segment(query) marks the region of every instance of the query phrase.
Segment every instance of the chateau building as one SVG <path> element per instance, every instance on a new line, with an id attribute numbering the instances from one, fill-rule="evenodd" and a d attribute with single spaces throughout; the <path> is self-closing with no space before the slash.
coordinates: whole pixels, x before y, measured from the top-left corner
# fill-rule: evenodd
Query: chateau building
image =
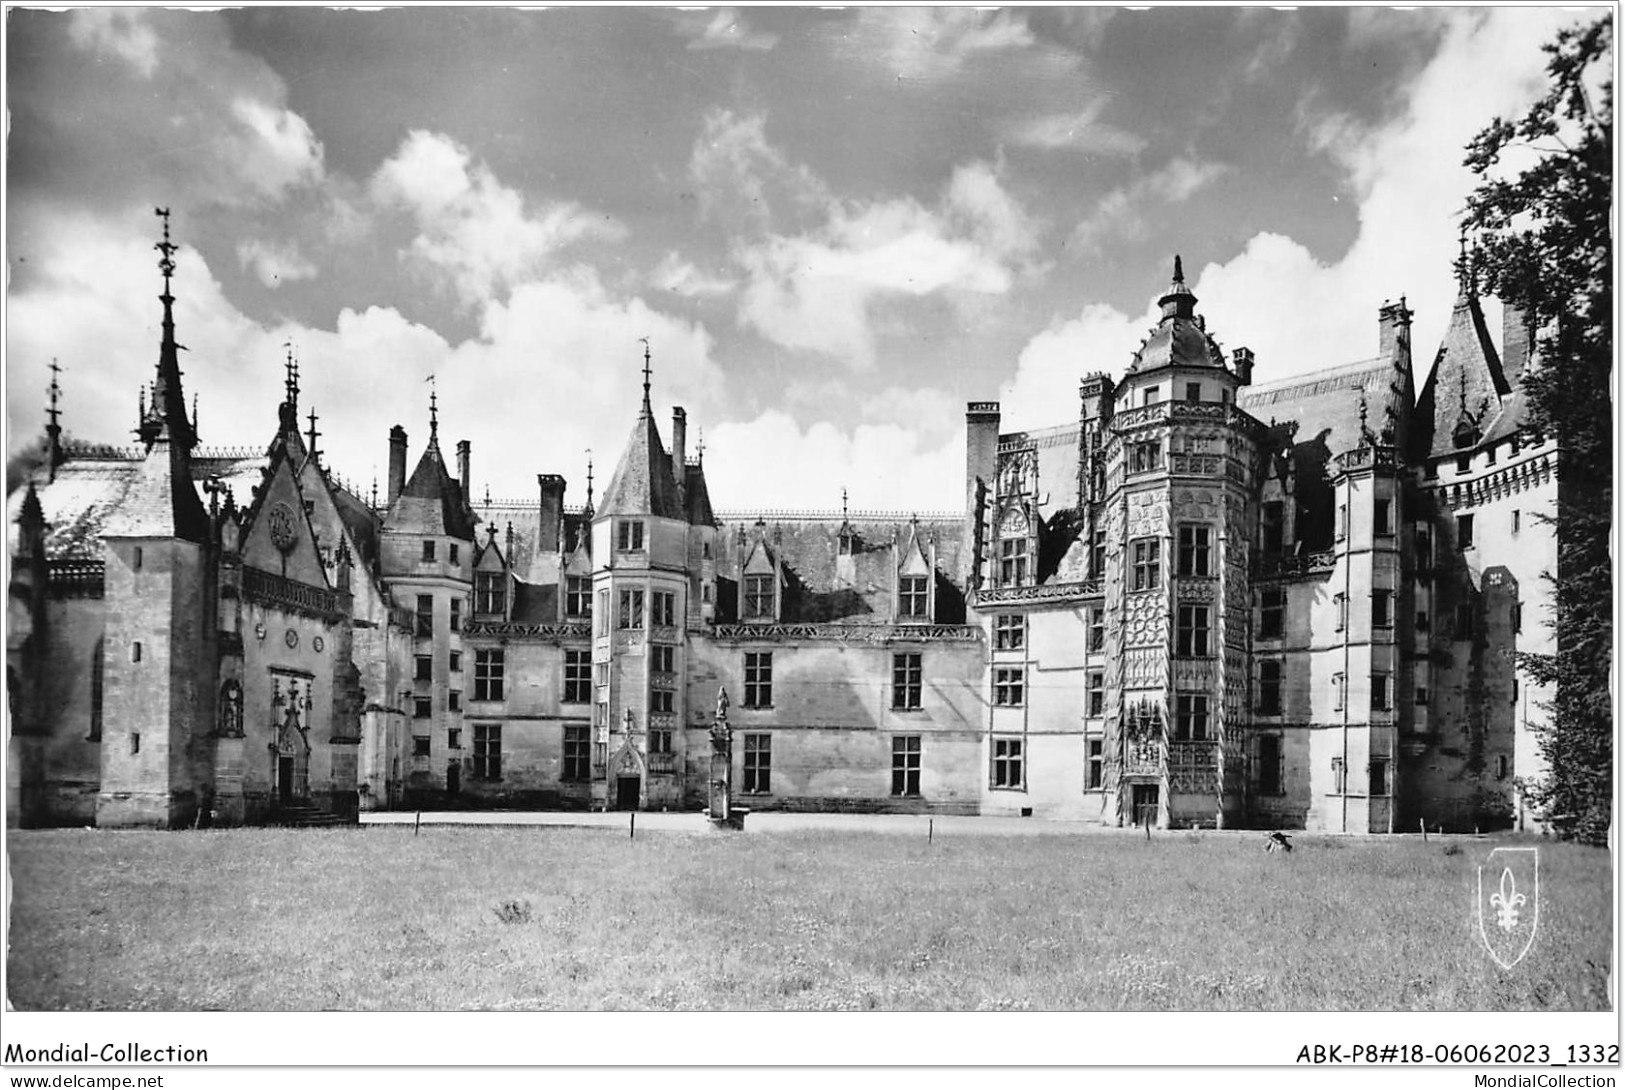
<path id="1" fill-rule="evenodd" d="M 203 449 L 183 395 L 169 289 L 175 265 L 165 226 L 162 338 L 155 381 L 138 395 L 137 449 L 64 443 L 53 402 L 41 465 L 10 497 L 8 823 L 166 826 L 352 819 L 357 810 L 402 807 L 701 809 L 707 796 L 718 692 L 728 699 L 737 791 L 750 808 L 1023 815 L 1116 824 L 1263 826 L 1370 832 L 1528 822 L 1518 784 L 1541 771 L 1532 729 L 1548 696 L 1520 671 L 1515 652 L 1554 649 L 1544 572 L 1554 569 L 1555 446 L 1523 422 L 1529 331 L 1509 311 L 1498 350 L 1466 276 L 1444 341 L 1416 395 L 1405 302 L 1381 307 L 1377 356 L 1257 384 L 1250 350 L 1221 351 L 1176 263 L 1159 320 L 1120 378 L 1084 376 L 1075 415 L 1041 431 L 1002 433 L 997 403 L 969 403 L 963 512 L 718 513 L 677 407 L 665 442 L 653 408 L 647 351 L 642 404 L 604 495 L 567 508 L 565 478 L 541 473 L 534 501 L 474 501 L 466 440 L 446 466 L 432 397 L 427 442 L 409 476 L 407 432 L 390 431 L 387 494 L 362 496 L 323 464 L 314 411 L 300 434 L 298 370 L 292 360 L 265 452 Z"/>

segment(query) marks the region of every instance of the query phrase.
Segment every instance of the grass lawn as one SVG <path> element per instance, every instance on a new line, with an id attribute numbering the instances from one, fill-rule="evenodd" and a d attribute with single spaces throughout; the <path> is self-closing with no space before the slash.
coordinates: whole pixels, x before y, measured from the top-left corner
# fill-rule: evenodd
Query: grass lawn
<path id="1" fill-rule="evenodd" d="M 1264 855 L 1258 834 L 960 836 L 925 838 L 875 834 L 690 835 L 550 827 L 434 828 L 414 837 L 408 828 L 161 832 L 11 831 L 8 841 L 13 891 L 8 999 L 20 1009 L 206 1010 L 693 1009 L 1004 1009 L 1477 1010 L 1606 1009 L 1611 942 L 1611 861 L 1604 851 L 1538 840 L 1541 874 L 1539 932 L 1527 958 L 1503 972 L 1481 947 L 1474 910 L 1477 864 L 1496 842 L 1295 837 L 1292 855 Z"/>

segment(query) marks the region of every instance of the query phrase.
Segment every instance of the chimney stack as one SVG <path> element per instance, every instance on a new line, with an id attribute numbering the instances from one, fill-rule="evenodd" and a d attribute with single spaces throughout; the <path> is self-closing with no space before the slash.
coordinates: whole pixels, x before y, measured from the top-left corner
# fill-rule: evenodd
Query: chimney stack
<path id="1" fill-rule="evenodd" d="M 392 507 L 404 487 L 406 470 L 407 434 L 403 427 L 395 424 L 389 434 L 389 460 L 387 506 Z"/>
<path id="2" fill-rule="evenodd" d="M 961 555 L 961 579 L 967 592 L 979 587 L 981 564 L 985 557 L 981 555 L 989 540 L 989 527 L 983 524 L 984 514 L 991 510 L 987 501 L 996 486 L 997 452 L 1001 416 L 999 402 L 969 402 L 966 411 L 966 430 L 967 438 L 965 534 Z"/>
<path id="3" fill-rule="evenodd" d="M 1379 311 L 1379 352 L 1382 357 L 1391 358 L 1403 331 L 1407 344 L 1412 313 L 1407 307 L 1404 297 L 1397 303 L 1385 302 Z"/>
<path id="4" fill-rule="evenodd" d="M 681 407 L 673 407 L 672 450 L 671 454 L 673 473 L 678 492 L 679 503 L 686 509 L 686 410 Z"/>
<path id="5" fill-rule="evenodd" d="M 470 479 L 470 456 L 471 446 L 470 441 L 465 439 L 458 442 L 456 448 L 457 465 L 460 484 L 465 500 L 469 499 Z"/>
<path id="6" fill-rule="evenodd" d="M 1248 347 L 1239 347 L 1233 351 L 1233 368 L 1240 385 L 1246 386 L 1252 384 L 1252 376 L 1255 359 L 1254 352 Z"/>
<path id="7" fill-rule="evenodd" d="M 546 554 L 556 554 L 562 549 L 562 527 L 563 499 L 566 488 L 566 478 L 556 474 L 539 474 L 540 499 L 538 529 L 534 555 L 539 558 Z"/>
<path id="8" fill-rule="evenodd" d="M 1509 386 L 1515 388 L 1519 383 L 1530 358 L 1531 330 L 1524 311 L 1514 304 L 1503 301 L 1502 360 L 1504 374 Z"/>

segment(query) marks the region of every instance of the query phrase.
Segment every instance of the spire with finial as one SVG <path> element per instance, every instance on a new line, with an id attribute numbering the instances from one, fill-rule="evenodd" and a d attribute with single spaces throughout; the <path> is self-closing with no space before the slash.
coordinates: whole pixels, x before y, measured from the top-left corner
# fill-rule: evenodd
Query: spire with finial
<path id="1" fill-rule="evenodd" d="M 296 410 L 298 401 L 299 387 L 298 365 L 295 356 L 293 343 L 291 339 L 283 344 L 286 350 L 285 371 L 285 391 L 284 402 Z"/>
<path id="2" fill-rule="evenodd" d="M 843 486 L 841 491 L 842 503 L 842 508 L 843 522 L 848 520 L 848 494 L 847 489 Z"/>
<path id="3" fill-rule="evenodd" d="M 315 461 L 318 457 L 317 440 L 322 433 L 318 432 L 316 428 L 317 415 L 313 407 L 309 411 L 308 415 L 309 429 L 307 433 L 307 453 L 309 458 Z"/>
<path id="4" fill-rule="evenodd" d="M 377 507 L 378 482 L 375 468 L 371 484 L 370 507 L 376 511 Z"/>
<path id="5" fill-rule="evenodd" d="M 432 373 L 427 380 L 431 386 L 430 405 L 430 446 L 437 446 L 438 413 L 437 404 L 437 387 L 435 377 Z"/>
<path id="6" fill-rule="evenodd" d="M 170 440 L 178 447 L 189 452 L 195 444 L 195 434 L 188 420 L 180 381 L 182 373 L 178 364 L 178 351 L 184 348 L 175 341 L 173 310 L 172 279 L 176 268 L 175 255 L 179 247 L 171 241 L 168 209 L 158 207 L 155 211 L 163 223 L 163 239 L 154 246 L 160 253 L 159 269 L 163 277 L 163 293 L 159 298 L 163 305 L 162 341 L 151 409 L 154 427 L 145 430 L 152 437 L 142 436 L 150 445 L 167 429 Z"/>
<path id="7" fill-rule="evenodd" d="M 645 415 L 651 414 L 651 356 L 650 339 L 646 336 L 638 338 L 644 347 L 643 388 L 643 395 L 642 410 Z"/>
<path id="8" fill-rule="evenodd" d="M 49 480 L 54 481 L 57 467 L 65 460 L 62 450 L 60 439 L 61 434 L 59 401 L 61 390 L 57 377 L 63 370 L 54 357 L 49 366 L 52 376 L 48 389 L 49 403 L 46 429 L 48 444 L 48 466 Z"/>
<path id="9" fill-rule="evenodd" d="M 1460 229 L 1458 243 L 1458 256 L 1455 262 L 1455 270 L 1457 275 L 1459 292 L 1461 296 L 1465 297 L 1473 294 L 1472 271 L 1467 244 L 1467 228 L 1464 224 Z"/>
<path id="10" fill-rule="evenodd" d="M 586 448 L 587 459 L 586 482 L 586 508 L 589 513 L 593 510 L 594 482 L 593 465 L 591 448 Z"/>
<path id="11" fill-rule="evenodd" d="M 1198 300 L 1185 283 L 1181 256 L 1176 254 L 1174 258 L 1174 266 L 1172 279 L 1168 292 L 1158 300 L 1164 319 L 1172 317 L 1189 319 L 1193 317 L 1195 304 Z"/>

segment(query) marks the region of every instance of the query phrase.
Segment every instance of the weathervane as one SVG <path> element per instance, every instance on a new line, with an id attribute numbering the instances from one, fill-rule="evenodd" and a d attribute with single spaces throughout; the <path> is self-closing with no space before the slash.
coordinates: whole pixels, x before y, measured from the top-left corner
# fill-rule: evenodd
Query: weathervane
<path id="1" fill-rule="evenodd" d="M 646 336 L 637 339 L 644 345 L 644 357 L 643 378 L 644 404 L 647 409 L 650 399 L 651 377 L 651 356 L 650 339 Z"/>
<path id="2" fill-rule="evenodd" d="M 163 220 L 163 240 L 154 246 L 163 254 L 158 265 L 165 279 L 164 294 L 166 298 L 170 296 L 170 282 L 176 267 L 174 256 L 179 247 L 171 242 L 170 235 L 170 211 L 166 208 L 155 208 L 155 213 Z"/>

